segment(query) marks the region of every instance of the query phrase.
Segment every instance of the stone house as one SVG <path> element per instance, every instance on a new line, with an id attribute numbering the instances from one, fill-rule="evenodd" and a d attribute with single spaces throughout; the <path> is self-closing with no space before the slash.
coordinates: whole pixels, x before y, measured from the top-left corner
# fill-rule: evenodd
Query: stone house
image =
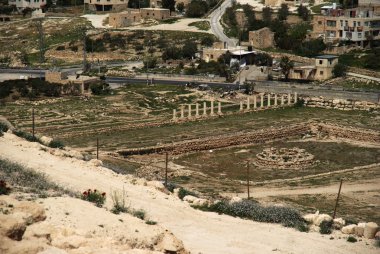
<path id="1" fill-rule="evenodd" d="M 308 0 L 265 0 L 265 4 L 266 6 L 275 7 L 281 6 L 281 4 L 285 4 L 293 6 L 301 4 L 307 3 L 310 1 Z"/>
<path id="2" fill-rule="evenodd" d="M 117 13 L 110 13 L 109 16 L 109 25 L 115 28 L 125 27 L 128 26 L 132 25 L 141 21 L 141 18 L 140 11 L 136 9 L 127 9 L 129 10 L 123 12 Z"/>
<path id="3" fill-rule="evenodd" d="M 322 56 L 317 56 L 315 60 L 315 65 L 311 65 L 295 66 L 290 72 L 289 77 L 290 79 L 309 80 L 325 80 L 329 79 L 333 77 L 333 73 L 332 72 L 334 67 L 338 62 L 338 57 L 334 55 L 320 55 Z"/>
<path id="4" fill-rule="evenodd" d="M 85 5 L 88 6 L 89 10 L 96 11 L 121 11 L 127 9 L 128 5 L 128 0 L 84 0 Z"/>
<path id="5" fill-rule="evenodd" d="M 129 9 L 126 11 L 118 13 L 110 13 L 109 18 L 109 25 L 113 27 L 118 28 L 133 25 L 131 24 L 137 23 L 142 21 L 142 19 L 148 19 L 163 20 L 169 18 L 170 18 L 170 10 L 168 9 L 156 8 L 142 8 L 140 9 Z"/>
<path id="6" fill-rule="evenodd" d="M 79 75 L 68 75 L 67 73 L 59 71 L 47 71 L 45 74 L 45 79 L 47 82 L 54 83 L 63 84 L 61 85 L 70 84 L 74 84 L 80 85 L 81 91 L 82 94 L 89 90 L 90 85 L 99 81 L 99 77 L 94 77 Z"/>
<path id="7" fill-rule="evenodd" d="M 249 31 L 249 44 L 255 48 L 270 48 L 275 46 L 274 35 L 274 34 L 268 27 L 264 27 L 264 28 L 254 31 Z"/>

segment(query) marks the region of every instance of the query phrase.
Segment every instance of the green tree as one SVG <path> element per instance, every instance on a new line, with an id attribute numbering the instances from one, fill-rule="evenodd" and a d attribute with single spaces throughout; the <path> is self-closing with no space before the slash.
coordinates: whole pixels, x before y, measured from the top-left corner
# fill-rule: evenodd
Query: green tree
<path id="1" fill-rule="evenodd" d="M 201 17 L 207 12 L 209 8 L 207 3 L 205 1 L 197 0 L 192 0 L 187 6 L 186 12 L 186 16 L 189 17 L 196 18 Z"/>
<path id="2" fill-rule="evenodd" d="M 128 3 L 128 8 L 132 8 L 136 9 L 141 8 L 146 8 L 150 6 L 150 1 L 148 0 L 129 0 Z"/>
<path id="3" fill-rule="evenodd" d="M 258 53 L 255 57 L 255 61 L 254 61 L 256 65 L 261 66 L 272 66 L 273 59 L 269 54 L 265 53 Z"/>
<path id="4" fill-rule="evenodd" d="M 268 6 L 267 6 L 262 9 L 262 19 L 264 23 L 268 26 L 271 24 L 272 18 L 272 9 Z"/>
<path id="5" fill-rule="evenodd" d="M 288 80 L 289 75 L 291 70 L 294 66 L 294 62 L 289 59 L 289 57 L 285 56 L 283 56 L 280 61 L 280 66 L 282 70 L 281 70 L 285 77 L 285 80 Z"/>
<path id="6" fill-rule="evenodd" d="M 162 8 L 169 9 L 171 10 L 169 11 L 175 11 L 175 0 L 162 0 Z"/>
<path id="7" fill-rule="evenodd" d="M 184 3 L 182 2 L 178 3 L 176 6 L 177 10 L 181 13 L 184 11 L 185 7 Z"/>
<path id="8" fill-rule="evenodd" d="M 219 57 L 217 61 L 220 63 L 222 63 L 226 65 L 229 65 L 231 60 L 232 56 L 230 52 L 231 51 L 227 51 L 227 52 L 223 54 Z"/>
<path id="9" fill-rule="evenodd" d="M 301 43 L 301 45 L 293 50 L 296 54 L 307 57 L 314 57 L 318 55 L 327 48 L 327 46 L 323 41 L 322 39 L 313 39 Z"/>
<path id="10" fill-rule="evenodd" d="M 278 19 L 282 21 L 286 20 L 289 14 L 289 9 L 287 4 L 281 4 L 281 6 L 278 12 Z"/>
<path id="11" fill-rule="evenodd" d="M 182 54 L 184 58 L 188 58 L 190 59 L 194 57 L 196 52 L 198 51 L 197 48 L 197 44 L 194 42 L 190 41 L 183 46 L 182 50 Z"/>
<path id="12" fill-rule="evenodd" d="M 335 65 L 332 71 L 334 77 L 342 77 L 346 76 L 347 68 L 347 66 L 340 63 L 339 63 Z"/>
<path id="13" fill-rule="evenodd" d="M 304 20 L 304 21 L 308 21 L 310 17 L 310 13 L 309 9 L 305 6 L 304 6 L 301 4 L 297 9 L 298 16 Z"/>

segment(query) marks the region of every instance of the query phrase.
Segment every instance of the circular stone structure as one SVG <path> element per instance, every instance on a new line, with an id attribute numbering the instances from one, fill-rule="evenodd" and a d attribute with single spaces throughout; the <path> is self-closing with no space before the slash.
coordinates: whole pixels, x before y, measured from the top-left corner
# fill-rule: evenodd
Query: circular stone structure
<path id="1" fill-rule="evenodd" d="M 257 154 L 253 164 L 262 167 L 276 168 L 283 169 L 297 169 L 306 167 L 311 165 L 315 163 L 314 156 L 302 149 L 296 147 L 292 148 L 281 148 L 279 149 L 271 147 L 273 148 L 265 148 L 262 152 Z"/>

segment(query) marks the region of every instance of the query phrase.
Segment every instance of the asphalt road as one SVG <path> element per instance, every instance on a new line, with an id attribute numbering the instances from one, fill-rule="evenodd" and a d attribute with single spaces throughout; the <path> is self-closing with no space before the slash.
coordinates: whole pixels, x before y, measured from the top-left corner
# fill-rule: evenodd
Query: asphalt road
<path id="1" fill-rule="evenodd" d="M 221 24 L 220 25 L 220 20 L 226 9 L 232 5 L 232 0 L 225 0 L 221 5 L 221 6 L 216 9 L 209 16 L 211 20 L 210 25 L 211 23 L 211 29 L 214 34 L 222 41 L 226 42 L 229 48 L 230 47 L 235 47 L 237 43 L 236 39 L 231 39 L 224 34 L 223 28 Z"/>

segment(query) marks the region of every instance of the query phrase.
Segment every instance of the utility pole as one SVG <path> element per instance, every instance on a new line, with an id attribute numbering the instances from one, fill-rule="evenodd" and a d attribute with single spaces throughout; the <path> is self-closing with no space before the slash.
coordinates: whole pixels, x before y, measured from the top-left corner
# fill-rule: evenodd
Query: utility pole
<path id="1" fill-rule="evenodd" d="M 87 68 L 86 52 L 86 29 L 87 28 L 83 27 L 83 72 L 86 72 Z"/>
<path id="2" fill-rule="evenodd" d="M 36 24 L 39 36 L 39 43 L 40 59 L 40 63 L 44 63 L 45 62 L 44 55 L 44 39 L 43 22 L 43 18 L 39 18 L 37 19 L 36 20 Z"/>
<path id="3" fill-rule="evenodd" d="M 35 115 L 34 108 L 32 108 L 32 135 L 34 139 L 35 137 Z"/>
<path id="4" fill-rule="evenodd" d="M 97 156 L 97 160 L 99 160 L 99 139 L 97 136 L 97 154 L 96 152 Z"/>
<path id="5" fill-rule="evenodd" d="M 337 208 L 339 200 L 341 189 L 343 181 L 343 179 L 341 179 L 340 182 L 340 184 L 337 197 L 335 206 L 334 210 L 333 219 L 335 219 Z"/>
<path id="6" fill-rule="evenodd" d="M 247 196 L 249 200 L 250 198 L 250 185 L 249 180 L 250 182 L 249 173 L 249 168 L 250 164 L 249 166 L 249 161 L 247 161 Z"/>
<path id="7" fill-rule="evenodd" d="M 167 186 L 168 182 L 168 152 L 166 152 L 165 168 L 165 186 Z"/>

